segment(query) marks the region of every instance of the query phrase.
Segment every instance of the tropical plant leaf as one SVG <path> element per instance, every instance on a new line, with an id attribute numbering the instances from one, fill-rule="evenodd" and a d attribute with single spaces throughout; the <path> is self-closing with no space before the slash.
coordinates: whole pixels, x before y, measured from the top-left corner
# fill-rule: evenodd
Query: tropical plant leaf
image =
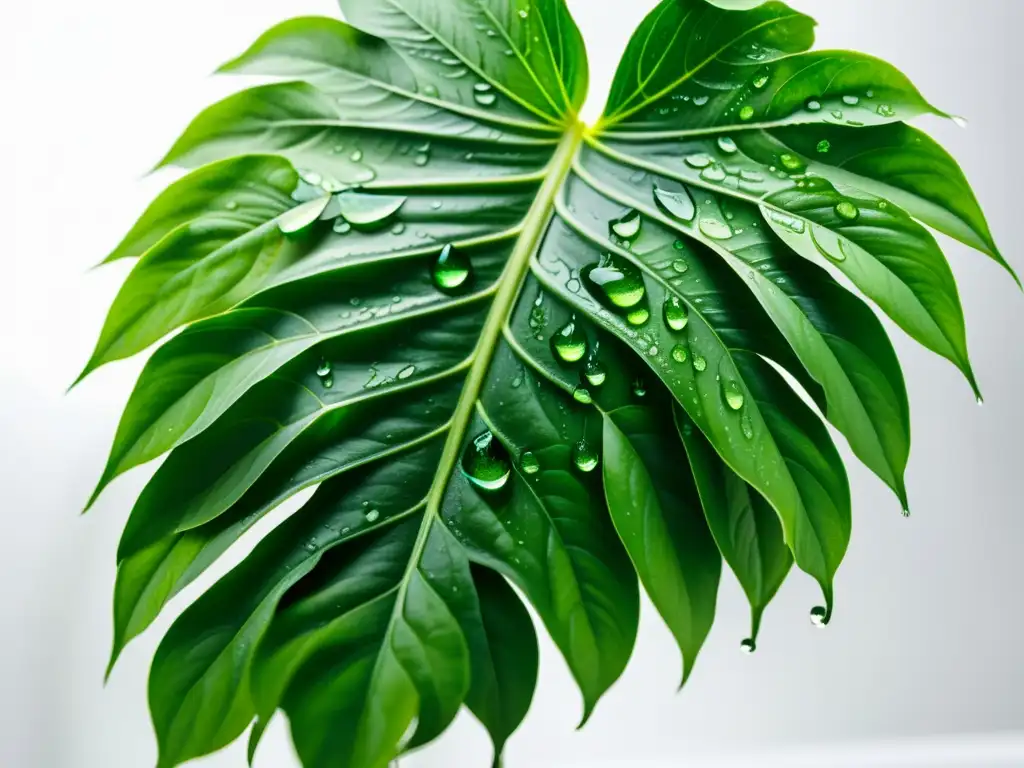
<path id="1" fill-rule="evenodd" d="M 712 625 L 723 558 L 752 605 L 752 630 L 743 647 L 754 651 L 763 612 L 794 564 L 818 581 L 825 599 L 811 617 L 826 624 L 833 609 L 833 580 L 851 536 L 850 489 L 826 420 L 906 507 L 909 407 L 900 366 L 883 326 L 867 304 L 835 279 L 838 272 L 913 338 L 957 365 L 975 388 L 955 281 L 928 225 L 1004 264 L 969 184 L 951 156 L 905 120 L 937 110 L 891 65 L 857 53 L 812 51 L 814 21 L 778 1 L 663 0 L 626 48 L 600 123 L 585 129 L 576 117 L 587 90 L 587 61 L 580 36 L 562 0 L 340 0 L 347 21 L 301 17 L 273 28 L 221 71 L 275 78 L 217 103 L 198 116 L 161 162 L 188 171 L 155 200 L 107 260 L 136 259 L 82 375 L 159 343 L 130 397 L 92 501 L 120 474 L 168 453 L 137 501 L 119 545 L 112 667 L 123 647 L 266 513 L 307 487 L 313 495 L 175 621 L 153 659 L 149 696 L 163 768 L 218 750 L 252 726 L 250 759 L 273 712 L 285 710 L 302 763 L 312 768 L 377 768 L 438 736 L 466 705 L 492 735 L 496 759 L 530 708 L 539 657 L 528 601 L 563 655 L 582 692 L 584 721 L 624 669 L 634 646 L 642 585 L 681 650 L 685 681 Z"/>

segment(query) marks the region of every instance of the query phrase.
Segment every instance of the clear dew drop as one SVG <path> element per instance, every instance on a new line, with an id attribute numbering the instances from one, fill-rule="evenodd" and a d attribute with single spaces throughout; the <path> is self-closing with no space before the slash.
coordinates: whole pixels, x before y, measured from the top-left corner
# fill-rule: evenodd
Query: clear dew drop
<path id="1" fill-rule="evenodd" d="M 397 374 L 397 379 L 402 380 L 408 379 L 415 374 L 416 370 L 416 365 L 409 365 L 401 369 Z"/>
<path id="2" fill-rule="evenodd" d="M 298 205 L 281 215 L 278 219 L 278 227 L 283 234 L 295 234 L 301 232 L 317 221 L 326 208 L 331 199 L 330 196 L 323 196 Z"/>
<path id="3" fill-rule="evenodd" d="M 228 211 L 234 211 L 238 209 L 239 205 L 237 201 L 232 200 L 232 201 L 227 202 L 225 206 Z"/>
<path id="4" fill-rule="evenodd" d="M 700 178 L 707 181 L 716 182 L 721 182 L 725 180 L 727 176 L 726 172 L 722 166 L 715 164 L 703 169 L 700 174 Z"/>
<path id="5" fill-rule="evenodd" d="M 700 355 L 694 355 L 693 362 L 693 366 L 696 371 L 701 372 L 705 371 L 707 367 L 707 362 L 705 358 Z"/>
<path id="6" fill-rule="evenodd" d="M 635 307 L 642 302 L 647 292 L 642 276 L 632 264 L 617 259 L 610 255 L 606 255 L 599 264 L 584 270 L 584 277 L 587 283 L 595 288 L 603 299 L 616 308 L 627 309 Z"/>
<path id="7" fill-rule="evenodd" d="M 587 354 L 587 341 L 585 333 L 577 327 L 575 321 L 571 320 L 553 335 L 551 340 L 552 348 L 558 358 L 563 362 L 574 363 L 582 359 Z"/>
<path id="8" fill-rule="evenodd" d="M 322 378 L 331 375 L 332 371 L 331 363 L 325 359 L 322 358 L 316 370 L 316 375 Z"/>
<path id="9" fill-rule="evenodd" d="M 699 228 L 702 234 L 712 239 L 719 240 L 725 240 L 731 238 L 733 233 L 729 225 L 717 218 L 711 217 L 702 217 L 699 222 Z"/>
<path id="10" fill-rule="evenodd" d="M 645 306 L 641 306 L 632 310 L 627 313 L 626 318 L 627 321 L 630 325 L 639 327 L 644 325 L 650 320 L 650 312 Z"/>
<path id="11" fill-rule="evenodd" d="M 419 167 L 424 167 L 429 163 L 430 159 L 429 154 L 422 153 L 417 155 L 414 159 L 414 164 Z"/>
<path id="12" fill-rule="evenodd" d="M 805 105 L 807 110 L 812 112 L 816 112 L 821 110 L 822 106 L 820 101 L 813 99 L 809 99 Z"/>
<path id="13" fill-rule="evenodd" d="M 719 149 L 726 154 L 733 154 L 737 152 L 738 148 L 735 142 L 732 138 L 725 136 L 718 138 L 717 142 Z"/>
<path id="14" fill-rule="evenodd" d="M 751 638 L 747 638 L 742 640 L 740 646 L 742 652 L 746 654 L 753 654 L 756 650 L 756 645 L 755 641 Z"/>
<path id="15" fill-rule="evenodd" d="M 322 386 L 326 389 L 331 389 L 334 384 L 333 375 L 329 374 L 320 379 Z"/>
<path id="16" fill-rule="evenodd" d="M 739 384 L 735 381 L 722 379 L 721 384 L 721 392 L 723 401 L 731 410 L 738 411 L 742 409 L 745 401 L 745 397 Z"/>
<path id="17" fill-rule="evenodd" d="M 673 360 L 678 363 L 685 363 L 688 358 L 688 352 L 686 346 L 682 344 L 676 344 L 672 349 L 670 353 Z"/>
<path id="18" fill-rule="evenodd" d="M 403 234 L 406 229 L 406 225 L 402 222 L 396 222 L 391 230 L 392 234 L 399 235 Z"/>
<path id="19" fill-rule="evenodd" d="M 520 9 L 518 12 L 518 16 L 522 19 L 527 19 L 529 14 L 527 10 L 525 9 Z"/>
<path id="20" fill-rule="evenodd" d="M 462 472 L 473 485 L 487 491 L 496 491 L 505 486 L 511 474 L 511 464 L 506 450 L 490 431 L 484 431 L 473 440 L 465 449 L 461 462 Z"/>
<path id="21" fill-rule="evenodd" d="M 859 104 L 860 100 L 858 96 L 850 94 L 842 96 L 843 103 L 850 106 L 855 106 Z"/>
<path id="22" fill-rule="evenodd" d="M 677 259 L 672 262 L 672 270 L 678 274 L 683 274 L 687 272 L 689 268 L 688 262 L 684 259 Z"/>
<path id="23" fill-rule="evenodd" d="M 436 86 L 432 84 L 428 84 L 423 87 L 422 92 L 427 96 L 432 98 L 436 98 L 439 94 L 438 90 Z"/>
<path id="24" fill-rule="evenodd" d="M 790 171 L 801 171 L 806 167 L 800 158 L 795 155 L 788 153 L 784 153 L 780 155 L 779 160 L 780 164 L 786 169 Z"/>
<path id="25" fill-rule="evenodd" d="M 640 232 L 642 221 L 640 212 L 634 209 L 630 211 L 618 219 L 614 220 L 609 223 L 610 230 L 619 237 L 628 240 L 634 239 Z"/>
<path id="26" fill-rule="evenodd" d="M 739 116 L 740 120 L 745 121 L 749 121 L 754 115 L 755 109 L 750 105 L 746 105 L 739 110 Z"/>
<path id="27" fill-rule="evenodd" d="M 685 188 L 678 191 L 670 191 L 654 187 L 654 198 L 659 208 L 665 213 L 681 221 L 689 222 L 693 220 L 696 214 L 696 208 L 692 198 Z M 686 245 L 680 240 L 676 240 L 674 246 L 678 250 L 682 250 Z"/>
<path id="28" fill-rule="evenodd" d="M 484 92 L 474 91 L 474 99 L 479 106 L 490 107 L 496 103 L 498 97 L 492 92 Z"/>
<path id="29" fill-rule="evenodd" d="M 532 451 L 525 451 L 520 458 L 520 467 L 524 474 L 536 474 L 540 469 L 540 462 Z"/>
<path id="30" fill-rule="evenodd" d="M 372 524 L 378 520 L 380 516 L 380 511 L 374 508 L 367 511 L 364 516 L 367 522 Z"/>
<path id="31" fill-rule="evenodd" d="M 591 404 L 593 401 L 592 395 L 588 389 L 584 387 L 576 387 L 573 392 L 573 397 L 576 402 L 587 405 Z"/>
<path id="32" fill-rule="evenodd" d="M 810 620 L 813 625 L 819 628 L 823 628 L 827 626 L 828 622 L 828 613 L 826 607 L 822 606 L 814 606 L 810 612 Z"/>
<path id="33" fill-rule="evenodd" d="M 760 89 L 767 85 L 770 77 L 770 73 L 767 67 L 764 67 L 756 72 L 751 82 L 752 86 L 756 89 Z"/>
<path id="34" fill-rule="evenodd" d="M 693 98 L 692 101 L 693 104 L 698 107 L 702 107 L 706 105 L 709 100 L 709 96 L 705 95 L 701 95 Z"/>
<path id="35" fill-rule="evenodd" d="M 895 109 L 891 105 L 885 104 L 879 104 L 876 110 L 877 114 L 883 117 L 888 118 L 894 117 L 896 113 Z"/>
<path id="36" fill-rule="evenodd" d="M 598 387 L 604 384 L 607 377 L 607 373 L 599 361 L 595 359 L 591 359 L 586 364 L 584 371 L 584 375 L 587 381 L 591 386 Z"/>
<path id="37" fill-rule="evenodd" d="M 599 458 L 597 453 L 586 439 L 582 439 L 573 446 L 573 461 L 575 465 L 580 471 L 589 473 L 598 467 Z"/>
<path id="38" fill-rule="evenodd" d="M 848 221 L 856 220 L 859 216 L 860 211 L 856 205 L 849 201 L 844 200 L 838 203 L 834 209 L 836 214 L 841 218 Z"/>
<path id="39" fill-rule="evenodd" d="M 341 218 L 336 219 L 332 228 L 335 233 L 344 235 L 352 231 L 352 227 L 350 223 Z"/>
<path id="40" fill-rule="evenodd" d="M 446 244 L 435 261 L 432 268 L 432 279 L 436 287 L 447 292 L 457 291 L 469 281 L 472 271 L 472 265 L 467 256 L 450 244 Z"/>
<path id="41" fill-rule="evenodd" d="M 752 420 L 748 414 L 744 414 L 741 418 L 740 426 L 742 434 L 747 440 L 751 440 L 754 436 L 754 432 Z"/>
<path id="42" fill-rule="evenodd" d="M 692 168 L 697 169 L 703 169 L 712 165 L 714 161 L 712 157 L 705 153 L 694 153 L 684 158 L 685 163 Z"/>
<path id="43" fill-rule="evenodd" d="M 831 143 L 828 139 L 823 139 L 817 144 L 816 148 L 817 152 L 822 154 L 827 153 L 831 150 Z"/>
<path id="44" fill-rule="evenodd" d="M 673 295 L 666 298 L 663 310 L 664 319 L 667 326 L 674 331 L 681 331 L 686 328 L 689 318 L 689 313 L 687 305 L 678 297 Z"/>
<path id="45" fill-rule="evenodd" d="M 357 149 L 350 154 L 350 158 L 352 162 L 358 162 L 362 161 L 364 155 L 362 151 Z"/>

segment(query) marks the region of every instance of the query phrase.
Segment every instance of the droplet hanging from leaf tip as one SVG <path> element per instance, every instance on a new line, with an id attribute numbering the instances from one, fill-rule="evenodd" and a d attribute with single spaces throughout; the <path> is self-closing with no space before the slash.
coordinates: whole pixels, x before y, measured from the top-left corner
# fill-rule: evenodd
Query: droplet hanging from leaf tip
<path id="1" fill-rule="evenodd" d="M 575 320 L 571 320 L 553 335 L 551 342 L 554 352 L 561 361 L 569 363 L 579 362 L 587 353 L 587 339 L 583 331 L 578 327 Z"/>
<path id="2" fill-rule="evenodd" d="M 588 473 L 594 470 L 600 461 L 597 453 L 592 447 L 586 439 L 582 439 L 575 444 L 573 451 L 573 461 L 575 465 L 580 471 Z"/>
<path id="3" fill-rule="evenodd" d="M 824 606 L 814 606 L 810 612 L 810 619 L 812 624 L 819 628 L 823 628 L 827 626 L 831 618 L 829 609 Z"/>
<path id="4" fill-rule="evenodd" d="M 595 387 L 603 385 L 606 379 L 607 374 L 600 362 L 595 359 L 591 359 L 586 363 L 584 376 L 590 385 Z"/>
<path id="5" fill-rule="evenodd" d="M 753 654 L 756 650 L 756 641 L 752 638 L 746 638 L 741 641 L 740 647 L 742 652 L 746 654 Z"/>
<path id="6" fill-rule="evenodd" d="M 731 380 L 722 379 L 721 384 L 721 389 L 723 401 L 731 410 L 738 411 L 742 409 L 745 401 L 745 396 L 738 382 Z"/>
<path id="7" fill-rule="evenodd" d="M 593 401 L 592 395 L 586 387 L 576 387 L 573 392 L 573 396 L 574 400 L 580 403 L 590 405 Z"/>

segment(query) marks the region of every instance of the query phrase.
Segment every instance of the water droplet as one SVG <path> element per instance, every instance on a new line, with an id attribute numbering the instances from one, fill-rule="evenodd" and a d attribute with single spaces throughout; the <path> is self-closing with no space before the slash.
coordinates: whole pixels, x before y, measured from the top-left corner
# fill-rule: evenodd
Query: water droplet
<path id="1" fill-rule="evenodd" d="M 428 154 L 421 153 L 416 156 L 414 160 L 415 165 L 419 167 L 425 167 L 429 162 L 430 159 Z"/>
<path id="2" fill-rule="evenodd" d="M 477 103 L 482 106 L 488 107 L 492 106 L 496 103 L 497 97 L 493 92 L 484 92 L 474 91 L 474 98 Z"/>
<path id="3" fill-rule="evenodd" d="M 751 82 L 751 83 L 755 89 L 761 89 L 769 82 L 770 73 L 767 67 L 764 67 L 757 72 Z"/>
<path id="4" fill-rule="evenodd" d="M 432 84 L 428 84 L 423 87 L 422 91 L 425 95 L 432 98 L 436 98 L 439 92 L 436 86 Z"/>
<path id="5" fill-rule="evenodd" d="M 840 110 L 834 110 L 829 114 L 835 119 L 840 121 L 843 117 L 844 113 Z"/>
<path id="6" fill-rule="evenodd" d="M 803 234 L 806 230 L 806 223 L 801 219 L 782 211 L 778 211 L 769 209 L 767 212 L 768 218 L 774 223 L 796 234 Z"/>
<path id="7" fill-rule="evenodd" d="M 415 373 L 416 369 L 415 365 L 409 365 L 397 372 L 397 378 L 400 380 L 404 380 L 409 378 Z"/>
<path id="8" fill-rule="evenodd" d="M 322 378 L 330 375 L 332 371 L 332 366 L 330 362 L 322 358 L 316 370 L 316 375 Z"/>
<path id="9" fill-rule="evenodd" d="M 816 148 L 818 153 L 828 153 L 831 148 L 831 144 L 829 140 L 823 139 L 818 143 Z"/>
<path id="10" fill-rule="evenodd" d="M 232 201 L 227 202 L 225 206 L 228 211 L 234 211 L 238 209 L 239 205 L 237 201 L 232 200 Z"/>
<path id="11" fill-rule="evenodd" d="M 663 212 L 679 220 L 689 222 L 695 218 L 696 210 L 693 200 L 685 188 L 678 191 L 670 191 L 655 187 L 654 192 L 655 201 Z M 678 250 L 682 250 L 686 246 L 681 240 L 677 240 L 673 246 Z"/>
<path id="12" fill-rule="evenodd" d="M 896 112 L 894 108 L 890 105 L 886 104 L 879 104 L 876 110 L 877 114 L 883 117 L 890 118 L 895 116 Z"/>
<path id="13" fill-rule="evenodd" d="M 485 431 L 476 437 L 465 449 L 461 463 L 462 472 L 472 484 L 484 490 L 495 491 L 505 486 L 511 473 L 511 467 L 506 450 L 490 431 Z"/>
<path id="14" fill-rule="evenodd" d="M 315 186 L 319 186 L 322 182 L 322 176 L 313 170 L 298 170 L 300 178 L 308 184 Z"/>
<path id="15" fill-rule="evenodd" d="M 321 377 L 321 382 L 322 386 L 326 389 L 332 389 L 334 382 L 333 377 L 330 373 L 327 376 Z"/>
<path id="16" fill-rule="evenodd" d="M 725 240 L 731 238 L 733 233 L 729 225 L 714 217 L 702 217 L 699 222 L 699 230 L 706 236 L 712 239 L 719 240 Z"/>
<path id="17" fill-rule="evenodd" d="M 341 218 L 335 220 L 333 227 L 333 231 L 338 234 L 347 234 L 352 231 L 352 227 L 350 223 Z"/>
<path id="18" fill-rule="evenodd" d="M 849 201 L 842 201 L 836 205 L 834 210 L 839 217 L 848 221 L 856 220 L 859 216 L 859 210 L 856 205 Z"/>
<path id="19" fill-rule="evenodd" d="M 820 111 L 822 107 L 821 103 L 817 100 L 813 99 L 809 99 L 805 105 L 807 110 L 814 112 Z"/>
<path id="20" fill-rule="evenodd" d="M 471 276 L 472 268 L 470 260 L 460 251 L 448 243 L 441 251 L 432 268 L 432 278 L 434 283 L 439 289 L 449 292 L 456 291 L 465 285 Z"/>
<path id="21" fill-rule="evenodd" d="M 740 109 L 739 114 L 739 118 L 743 121 L 747 121 L 751 119 L 754 115 L 754 109 L 751 105 L 746 105 Z"/>
<path id="22" fill-rule="evenodd" d="M 628 240 L 635 238 L 640 232 L 642 221 L 640 212 L 634 209 L 624 215 L 620 218 L 612 221 L 609 225 L 612 232 L 621 238 Z"/>
<path id="23" fill-rule="evenodd" d="M 582 439 L 574 445 L 573 452 L 573 460 L 575 465 L 580 471 L 587 472 L 591 472 L 598 466 L 599 460 L 598 454 L 590 445 L 586 439 Z"/>
<path id="24" fill-rule="evenodd" d="M 295 234 L 304 230 L 318 220 L 331 200 L 330 196 L 323 196 L 298 205 L 281 215 L 278 219 L 278 227 L 283 234 Z"/>
<path id="25" fill-rule="evenodd" d="M 810 612 L 810 620 L 816 627 L 823 628 L 828 624 L 829 619 L 827 609 L 823 606 L 814 606 Z"/>
<path id="26" fill-rule="evenodd" d="M 360 162 L 363 158 L 363 152 L 357 149 L 351 153 L 350 158 L 352 162 Z"/>
<path id="27" fill-rule="evenodd" d="M 800 158 L 790 153 L 784 153 L 780 155 L 779 160 L 782 166 L 788 170 L 793 171 L 803 170 L 806 167 Z"/>
<path id="28" fill-rule="evenodd" d="M 585 333 L 578 328 L 574 320 L 565 324 L 559 331 L 555 333 L 551 340 L 553 350 L 559 359 L 565 362 L 572 363 L 579 361 L 587 354 L 587 341 Z"/>
<path id="29" fill-rule="evenodd" d="M 396 235 L 400 235 L 405 232 L 406 226 L 403 222 L 397 222 L 392 228 L 391 232 Z"/>
<path id="30" fill-rule="evenodd" d="M 372 524 L 378 520 L 380 516 L 380 511 L 374 508 L 367 511 L 364 516 L 367 522 Z"/>
<path id="31" fill-rule="evenodd" d="M 633 384 L 633 393 L 636 397 L 641 398 L 645 397 L 647 393 L 646 386 L 642 379 L 636 379 Z"/>
<path id="32" fill-rule="evenodd" d="M 858 96 L 850 94 L 842 96 L 842 100 L 846 105 L 853 106 L 859 104 L 860 100 Z"/>
<path id="33" fill-rule="evenodd" d="M 701 372 L 705 371 L 707 367 L 707 362 L 705 358 L 699 355 L 694 355 L 693 362 L 693 366 L 696 371 Z"/>
<path id="34" fill-rule="evenodd" d="M 741 651 L 747 654 L 753 654 L 756 650 L 756 645 L 755 641 L 751 638 L 747 638 L 742 640 L 740 645 Z"/>
<path id="35" fill-rule="evenodd" d="M 684 160 L 687 165 L 695 169 L 702 169 L 711 165 L 714 161 L 712 157 L 705 153 L 698 153 L 687 156 Z"/>
<path id="36" fill-rule="evenodd" d="M 626 317 L 628 324 L 635 326 L 641 326 L 647 323 L 650 317 L 650 313 L 646 306 L 641 306 L 641 307 L 631 310 Z"/>
<path id="37" fill-rule="evenodd" d="M 593 400 L 592 396 L 588 389 L 581 387 L 576 387 L 573 392 L 573 396 L 574 400 L 582 404 L 591 404 Z"/>
<path id="38" fill-rule="evenodd" d="M 969 125 L 969 121 L 965 118 L 957 115 L 950 116 L 956 126 L 962 129 L 966 129 Z"/>
<path id="39" fill-rule="evenodd" d="M 709 96 L 705 95 L 700 95 L 702 96 L 697 96 L 692 99 L 693 104 L 698 107 L 702 107 L 707 104 L 709 100 Z"/>
<path id="40" fill-rule="evenodd" d="M 699 177 L 707 181 L 716 182 L 724 181 L 727 175 L 722 166 L 716 164 L 703 169 Z"/>
<path id="41" fill-rule="evenodd" d="M 751 440 L 754 435 L 753 423 L 748 414 L 744 414 L 741 419 L 740 425 L 742 433 L 747 440 Z"/>
<path id="42" fill-rule="evenodd" d="M 590 359 L 586 364 L 584 374 L 587 381 L 591 386 L 597 387 L 603 385 L 606 380 L 607 376 L 606 372 L 600 362 L 595 359 Z"/>
<path id="43" fill-rule="evenodd" d="M 536 474 L 540 469 L 540 463 L 535 454 L 530 451 L 527 451 L 522 454 L 520 461 L 521 470 L 526 474 Z"/>
<path id="44" fill-rule="evenodd" d="M 738 148 L 734 140 L 729 137 L 723 136 L 718 139 L 717 143 L 721 151 L 727 154 L 733 154 L 737 152 Z"/>
<path id="45" fill-rule="evenodd" d="M 403 206 L 407 199 L 403 196 L 398 196 L 367 194 L 348 189 L 335 197 L 341 214 L 345 220 L 356 226 L 367 226 L 379 224 L 390 218 Z"/>
<path id="46" fill-rule="evenodd" d="M 607 254 L 598 265 L 585 268 L 583 275 L 588 284 L 598 290 L 601 296 L 616 308 L 627 309 L 635 307 L 644 299 L 646 291 L 642 276 L 632 264 Z"/>
<path id="47" fill-rule="evenodd" d="M 722 379 L 721 384 L 721 391 L 723 400 L 730 409 L 737 411 L 742 409 L 745 401 L 745 397 L 738 382 L 735 381 Z"/>
<path id="48" fill-rule="evenodd" d="M 672 262 L 672 267 L 673 271 L 679 274 L 683 274 L 687 272 L 689 268 L 688 262 L 683 259 L 677 259 Z"/>
<path id="49" fill-rule="evenodd" d="M 673 360 L 678 363 L 685 363 L 688 358 L 688 352 L 686 346 L 682 344 L 676 344 L 672 349 L 670 353 Z"/>
<path id="50" fill-rule="evenodd" d="M 682 331 L 687 325 L 689 318 L 687 305 L 678 297 L 673 295 L 666 298 L 663 311 L 666 324 L 674 331 Z"/>
<path id="51" fill-rule="evenodd" d="M 520 9 L 518 12 L 519 17 L 524 20 L 528 18 L 528 11 L 525 9 Z"/>

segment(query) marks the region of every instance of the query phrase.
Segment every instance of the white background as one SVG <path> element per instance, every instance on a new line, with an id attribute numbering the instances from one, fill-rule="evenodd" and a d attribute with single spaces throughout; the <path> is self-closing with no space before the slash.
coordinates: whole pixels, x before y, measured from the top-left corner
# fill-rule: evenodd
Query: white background
<path id="1" fill-rule="evenodd" d="M 110 605 L 116 540 L 135 495 L 153 468 L 140 470 L 115 484 L 85 519 L 76 516 L 100 471 L 119 415 L 142 361 L 110 365 L 66 397 L 64 391 L 86 359 L 125 267 L 90 271 L 171 176 L 143 177 L 194 113 L 238 84 L 205 76 L 275 22 L 292 15 L 335 12 L 332 0 L 181 0 L 159 3 L 124 0 L 5 0 L 0 7 L 0 149 L 4 170 L 0 206 L 7 219 L 0 271 L 0 764 L 8 768 L 137 768 L 155 763 L 155 748 L 146 710 L 145 677 L 149 659 L 170 614 L 128 649 L 107 688 L 101 682 L 111 635 Z M 826 632 L 812 629 L 806 614 L 818 595 L 812 581 L 795 573 L 768 613 L 756 656 L 739 654 L 748 612 L 732 577 L 723 584 L 718 622 L 686 691 L 675 694 L 680 662 L 667 632 L 647 609 L 632 664 L 582 732 L 574 732 L 581 705 L 568 673 L 549 642 L 542 647 L 542 682 L 531 715 L 509 748 L 507 767 L 731 765 L 826 766 L 1024 766 L 1024 663 L 1021 658 L 1024 522 L 1020 491 L 1024 418 L 1024 296 L 986 258 L 943 240 L 961 285 L 975 367 L 988 401 L 980 410 L 956 370 L 893 333 L 904 364 L 913 410 L 914 448 L 908 477 L 914 518 L 902 520 L 895 499 L 848 456 L 855 501 L 854 541 L 837 581 L 838 614 Z M 820 46 L 863 49 L 897 63 L 940 107 L 972 118 L 968 131 L 935 120 L 922 123 L 963 161 L 1009 261 L 1024 269 L 1020 187 L 1024 174 L 1018 137 L 1021 114 L 1020 30 L 1024 27 L 1022 0 L 795 0 L 820 20 Z M 590 48 L 595 115 L 628 35 L 655 0 L 569 0 Z M 479 726 L 464 717 L 437 745 L 402 762 L 411 768 L 488 765 L 487 743 Z M 277 722 L 257 755 L 256 768 L 295 767 L 284 724 Z M 243 745 L 196 763 L 204 768 L 244 766 Z"/>

